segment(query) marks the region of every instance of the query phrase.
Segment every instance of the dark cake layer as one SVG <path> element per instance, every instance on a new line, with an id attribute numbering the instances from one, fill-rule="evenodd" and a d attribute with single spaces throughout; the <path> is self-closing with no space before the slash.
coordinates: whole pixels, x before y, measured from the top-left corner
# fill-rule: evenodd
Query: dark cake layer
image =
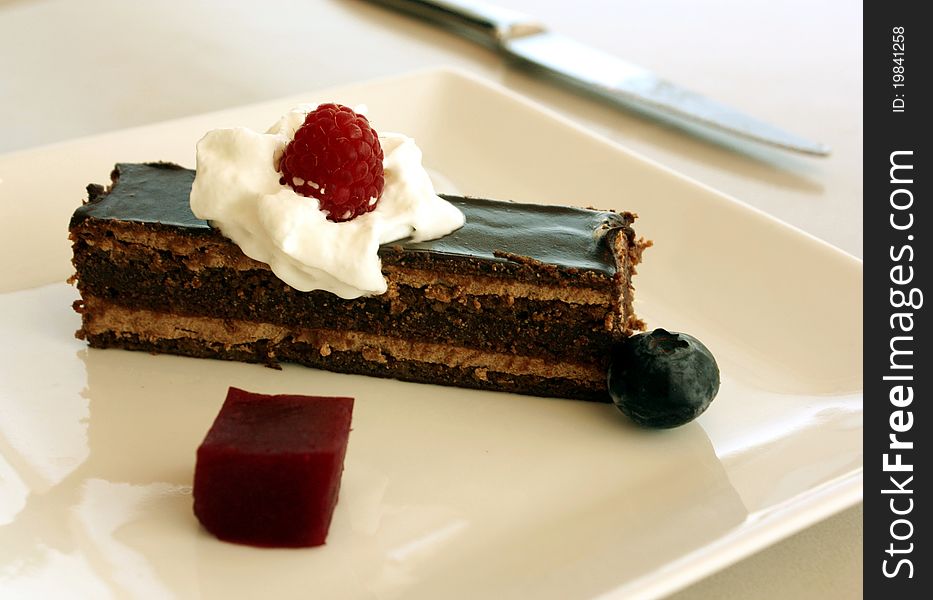
<path id="1" fill-rule="evenodd" d="M 281 362 L 291 362 L 309 367 L 343 373 L 389 378 L 418 383 L 445 385 L 492 391 L 504 391 L 529 395 L 603 402 L 610 401 L 605 386 L 605 376 L 586 381 L 560 377 L 505 373 L 484 368 L 446 365 L 387 357 L 382 360 L 373 360 L 366 351 L 335 351 L 323 356 L 313 344 L 287 340 L 278 343 L 268 340 L 258 340 L 230 346 L 192 338 L 180 338 L 157 340 L 143 339 L 137 334 L 122 335 L 111 332 L 86 336 L 86 340 L 92 348 L 112 348 L 265 364 L 273 366 Z"/>
<path id="2" fill-rule="evenodd" d="M 111 188 L 89 186 L 90 201 L 75 212 L 71 224 L 77 282 L 83 300 L 75 305 L 83 315 L 82 337 L 93 347 L 112 347 L 274 364 L 283 360 L 336 371 L 466 387 L 605 401 L 605 368 L 610 344 L 642 326 L 631 310 L 631 276 L 646 244 L 635 239 L 630 214 L 447 197 L 466 214 L 466 226 L 446 237 L 416 244 L 404 239 L 379 249 L 390 290 L 384 295 L 345 301 L 327 292 L 299 292 L 284 284 L 263 264 L 243 256 L 238 247 L 190 212 L 188 198 L 194 173 L 172 164 L 117 165 Z"/>
<path id="3" fill-rule="evenodd" d="M 343 301 L 328 292 L 297 292 L 265 269 L 239 270 L 237 278 L 231 278 L 229 270 L 215 267 L 193 270 L 178 261 L 159 260 L 151 249 L 129 249 L 118 243 L 109 253 L 93 246 L 78 254 L 76 265 L 81 274 L 81 292 L 84 297 L 100 298 L 130 307 L 186 315 L 249 320 L 306 328 L 327 328 L 360 331 L 427 341 L 441 339 L 462 346 L 560 359 L 567 356 L 566 344 L 574 346 L 577 360 L 599 362 L 605 359 L 605 348 L 613 341 L 613 334 L 605 328 L 605 320 L 612 307 L 607 304 L 590 304 L 490 294 L 475 294 L 454 283 L 404 284 L 390 274 L 392 293 Z M 570 289 L 562 288 L 559 295 L 573 297 Z M 606 288 L 601 295 L 605 299 L 611 290 Z"/>

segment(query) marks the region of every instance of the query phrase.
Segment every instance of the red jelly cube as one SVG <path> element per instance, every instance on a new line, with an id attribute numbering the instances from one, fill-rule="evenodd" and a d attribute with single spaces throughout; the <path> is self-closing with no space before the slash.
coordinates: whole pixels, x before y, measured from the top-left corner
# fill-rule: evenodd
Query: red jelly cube
<path id="1" fill-rule="evenodd" d="M 231 387 L 221 410 L 198 450 L 194 484 L 194 513 L 206 529 L 222 540 L 260 546 L 298 547 L 324 545 L 337 499 L 352 416 L 353 398 L 255 394 Z"/>

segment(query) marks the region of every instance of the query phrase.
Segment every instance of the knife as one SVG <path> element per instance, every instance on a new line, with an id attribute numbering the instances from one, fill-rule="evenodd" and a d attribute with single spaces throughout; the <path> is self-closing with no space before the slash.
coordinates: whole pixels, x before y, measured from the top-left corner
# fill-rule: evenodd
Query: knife
<path id="1" fill-rule="evenodd" d="M 471 0 L 370 0 L 377 3 L 438 23 L 520 62 L 535 66 L 564 83 L 584 90 L 623 107 L 683 120 L 784 149 L 819 156 L 829 155 L 830 147 L 808 140 L 761 121 L 662 79 L 647 69 L 637 66 L 553 32 L 523 13 Z"/>

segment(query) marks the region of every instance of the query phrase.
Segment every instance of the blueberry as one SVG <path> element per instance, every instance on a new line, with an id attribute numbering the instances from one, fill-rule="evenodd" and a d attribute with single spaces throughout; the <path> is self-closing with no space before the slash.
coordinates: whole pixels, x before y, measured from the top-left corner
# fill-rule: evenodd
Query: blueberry
<path id="1" fill-rule="evenodd" d="M 672 428 L 688 423 L 704 412 L 718 392 L 720 384 L 719 368 L 710 351 L 698 340 L 690 335 L 657 329 L 651 332 L 634 335 L 614 348 L 608 374 L 608 389 L 615 405 L 638 424 L 655 428 Z"/>

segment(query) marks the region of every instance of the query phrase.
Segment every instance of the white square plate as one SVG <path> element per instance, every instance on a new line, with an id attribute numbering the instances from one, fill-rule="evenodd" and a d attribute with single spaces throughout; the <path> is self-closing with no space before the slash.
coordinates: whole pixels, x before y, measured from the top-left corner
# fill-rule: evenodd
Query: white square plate
<path id="1" fill-rule="evenodd" d="M 674 590 L 854 503 L 861 497 L 862 429 L 861 344 L 861 262 L 813 238 L 606 141 L 507 91 L 455 72 L 430 71 L 89 138 L 0 157 L 0 524 L 0 589 L 40 596 L 415 598 L 533 598 L 654 597 Z M 71 273 L 67 223 L 88 182 L 106 183 L 113 162 L 169 160 L 192 166 L 195 142 L 209 128 L 239 124 L 263 130 L 294 104 L 329 100 L 366 105 L 375 128 L 412 134 L 424 150 L 426 164 L 463 194 L 635 210 L 638 233 L 654 240 L 636 280 L 639 311 L 649 324 L 689 332 L 704 340 L 719 360 L 723 378 L 720 396 L 697 422 L 661 433 L 637 429 L 611 406 L 387 381 L 294 367 L 275 372 L 262 366 L 88 348 L 71 336 L 80 321 L 70 306 L 77 293 L 63 282 Z M 205 533 L 193 516 L 190 493 L 195 453 L 231 384 L 258 392 L 356 396 L 357 401 L 341 496 L 326 546 L 304 550 L 265 550 L 222 543 Z"/>

